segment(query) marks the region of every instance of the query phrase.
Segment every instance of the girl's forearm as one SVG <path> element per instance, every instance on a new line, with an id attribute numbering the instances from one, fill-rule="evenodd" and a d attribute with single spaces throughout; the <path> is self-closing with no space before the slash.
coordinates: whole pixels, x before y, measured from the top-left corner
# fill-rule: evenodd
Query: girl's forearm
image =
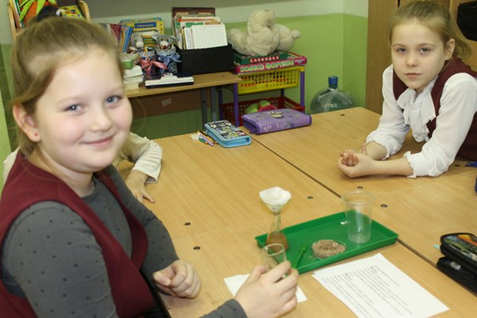
<path id="1" fill-rule="evenodd" d="M 368 156 L 375 160 L 380 160 L 386 157 L 387 153 L 387 149 L 381 145 L 375 142 L 372 141 L 366 144 L 366 152 Z"/>
<path id="2" fill-rule="evenodd" d="M 376 161 L 375 164 L 374 174 L 379 175 L 399 175 L 408 176 L 413 174 L 414 172 L 407 159 L 403 157 L 398 159 L 381 161 Z"/>

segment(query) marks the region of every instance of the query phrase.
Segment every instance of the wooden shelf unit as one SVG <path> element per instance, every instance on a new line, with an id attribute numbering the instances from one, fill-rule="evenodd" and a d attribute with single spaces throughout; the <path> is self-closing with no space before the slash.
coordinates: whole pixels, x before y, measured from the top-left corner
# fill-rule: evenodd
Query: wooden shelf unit
<path id="1" fill-rule="evenodd" d="M 471 66 L 474 71 L 477 71 L 477 41 L 469 40 L 468 40 L 472 48 L 472 55 L 468 58 L 464 60 L 464 62 Z M 450 0 L 449 10 L 454 20 L 457 21 L 458 6 L 462 3 L 468 2 L 471 0 Z"/>
<path id="2" fill-rule="evenodd" d="M 7 10 L 9 18 L 10 26 L 13 42 L 15 42 L 17 35 L 21 32 L 23 28 L 20 28 L 16 27 L 13 10 L 13 8 L 11 8 L 10 3 L 7 3 Z M 78 6 L 84 16 L 87 20 L 90 20 L 90 15 L 89 8 L 86 2 L 81 0 L 77 2 Z"/>

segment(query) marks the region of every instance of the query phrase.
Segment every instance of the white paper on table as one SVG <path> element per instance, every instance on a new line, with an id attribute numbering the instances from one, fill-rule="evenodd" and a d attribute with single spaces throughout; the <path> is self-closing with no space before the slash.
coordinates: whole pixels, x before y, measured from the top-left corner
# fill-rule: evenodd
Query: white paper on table
<path id="1" fill-rule="evenodd" d="M 238 291 L 243 284 L 246 280 L 248 278 L 249 274 L 244 274 L 246 275 L 238 275 L 226 278 L 224 280 L 228 288 L 229 289 L 233 296 L 235 296 Z M 296 293 L 297 301 L 298 302 L 302 302 L 307 300 L 307 298 L 299 286 Z"/>
<path id="2" fill-rule="evenodd" d="M 450 309 L 380 254 L 374 256 L 316 271 L 312 276 L 344 303 L 359 317 L 429 317 Z"/>

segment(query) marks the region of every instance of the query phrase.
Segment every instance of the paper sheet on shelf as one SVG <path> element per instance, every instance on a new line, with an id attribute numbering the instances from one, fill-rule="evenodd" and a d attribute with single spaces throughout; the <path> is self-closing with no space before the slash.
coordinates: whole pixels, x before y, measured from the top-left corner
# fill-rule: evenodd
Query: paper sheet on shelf
<path id="1" fill-rule="evenodd" d="M 238 275 L 226 278 L 224 280 L 228 288 L 229 289 L 233 296 L 235 296 L 238 291 L 243 284 L 246 280 L 248 278 L 249 274 L 245 274 L 243 275 Z M 307 300 L 307 298 L 299 286 L 296 293 L 297 301 L 298 302 L 302 302 Z"/>
<path id="2" fill-rule="evenodd" d="M 359 317 L 429 317 L 450 309 L 380 254 L 376 254 L 375 256 L 320 270 L 314 272 L 313 277 L 343 302 Z"/>
<path id="3" fill-rule="evenodd" d="M 195 25 L 191 26 L 193 46 L 194 49 L 200 49 L 227 46 L 228 43 L 227 38 L 226 29 L 224 24 L 212 24 L 210 25 Z"/>

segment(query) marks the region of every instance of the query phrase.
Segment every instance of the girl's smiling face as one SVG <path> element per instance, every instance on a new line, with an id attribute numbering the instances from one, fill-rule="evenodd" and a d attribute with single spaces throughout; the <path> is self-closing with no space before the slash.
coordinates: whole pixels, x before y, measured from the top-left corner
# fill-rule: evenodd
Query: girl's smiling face
<path id="1" fill-rule="evenodd" d="M 419 93 L 438 75 L 444 66 L 446 60 L 451 59 L 455 45 L 454 39 L 449 40 L 448 43 L 443 43 L 439 35 L 427 27 L 415 21 L 396 25 L 393 30 L 391 40 L 392 60 L 394 70 L 399 78 L 404 82 L 407 87 L 414 89 Z"/>
<path id="2" fill-rule="evenodd" d="M 56 70 L 52 81 L 42 96 L 38 100 L 35 113 L 31 117 L 30 121 L 36 127 L 37 144 L 36 149 L 49 167 L 67 177 L 73 177 L 77 174 L 89 174 L 102 169 L 112 163 L 128 136 L 132 118 L 131 106 L 125 94 L 120 71 L 114 57 L 97 48 L 82 59 L 62 66 Z"/>

